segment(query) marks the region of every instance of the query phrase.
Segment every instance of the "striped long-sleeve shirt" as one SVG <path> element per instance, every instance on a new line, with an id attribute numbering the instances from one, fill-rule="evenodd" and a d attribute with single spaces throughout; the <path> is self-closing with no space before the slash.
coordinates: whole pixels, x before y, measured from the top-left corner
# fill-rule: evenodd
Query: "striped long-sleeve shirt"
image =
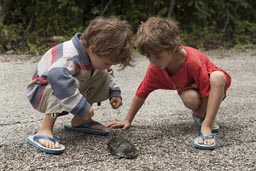
<path id="1" fill-rule="evenodd" d="M 53 90 L 54 94 L 60 101 L 65 111 L 83 117 L 89 111 L 90 105 L 87 101 L 85 97 L 80 93 L 77 87 L 77 77 L 83 75 L 91 75 L 94 69 L 93 69 L 88 57 L 83 47 L 79 41 L 79 37 L 81 36 L 81 33 L 77 33 L 72 39 L 63 43 L 57 45 L 50 49 L 45 53 L 41 59 L 38 64 L 35 72 L 32 78 L 34 84 L 33 88 L 27 89 L 26 93 L 30 101 L 34 108 L 37 108 L 45 88 L 47 84 L 50 84 Z M 109 72 L 110 82 L 109 89 L 110 87 L 110 98 L 114 96 L 121 97 L 121 92 L 119 87 L 114 77 L 113 76 L 113 72 Z"/>

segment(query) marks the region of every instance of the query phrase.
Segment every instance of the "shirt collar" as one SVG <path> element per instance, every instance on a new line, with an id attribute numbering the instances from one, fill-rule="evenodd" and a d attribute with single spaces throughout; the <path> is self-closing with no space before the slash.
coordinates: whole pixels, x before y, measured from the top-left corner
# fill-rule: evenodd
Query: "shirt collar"
<path id="1" fill-rule="evenodd" d="M 79 38 L 82 34 L 83 33 L 76 33 L 75 36 L 74 35 L 72 39 L 71 39 L 74 45 L 74 46 L 77 50 L 80 57 L 80 59 L 84 65 L 89 66 L 87 65 L 91 65 L 90 58 L 89 60 L 89 56 L 86 52 L 82 44 L 80 43 Z"/>

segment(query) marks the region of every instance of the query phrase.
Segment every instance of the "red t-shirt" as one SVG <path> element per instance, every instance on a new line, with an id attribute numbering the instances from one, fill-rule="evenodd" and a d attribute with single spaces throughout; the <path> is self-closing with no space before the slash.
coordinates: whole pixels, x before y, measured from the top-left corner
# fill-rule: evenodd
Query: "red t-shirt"
<path id="1" fill-rule="evenodd" d="M 153 91 L 158 89 L 177 90 L 178 94 L 180 95 L 182 91 L 189 89 L 197 89 L 202 96 L 208 96 L 210 89 L 210 74 L 214 71 L 222 71 L 226 76 L 227 80 L 225 90 L 229 87 L 231 83 L 231 77 L 227 72 L 213 64 L 209 58 L 200 51 L 190 47 L 186 47 L 182 46 L 186 51 L 186 57 L 183 63 L 177 72 L 170 77 L 165 69 L 160 69 L 156 67 L 151 64 L 149 64 L 146 74 L 143 80 L 137 89 L 136 96 L 143 98 L 145 98 Z"/>

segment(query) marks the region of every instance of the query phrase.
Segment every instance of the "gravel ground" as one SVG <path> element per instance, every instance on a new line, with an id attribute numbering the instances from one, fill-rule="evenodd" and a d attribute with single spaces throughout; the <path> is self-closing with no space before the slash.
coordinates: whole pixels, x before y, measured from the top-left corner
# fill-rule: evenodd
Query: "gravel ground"
<path id="1" fill-rule="evenodd" d="M 113 135 L 119 133 L 119 130 L 110 130 L 112 135 L 104 137 L 79 133 L 70 133 L 63 130 L 64 123 L 69 122 L 72 116 L 69 115 L 59 118 L 55 126 L 54 134 L 60 138 L 60 142 L 66 146 L 66 152 L 60 155 L 48 155 L 40 152 L 26 143 L 27 137 L 35 133 L 44 115 L 33 110 L 23 93 L 25 85 L 29 82 L 39 57 L 35 57 L 13 56 L 4 55 L 0 56 L 0 79 L 1 83 L 0 90 L 0 118 L 0 129 L 0 170 L 94 170 L 125 171 L 133 170 L 137 171 L 146 170 L 215 170 L 256 170 L 256 107 L 255 103 L 256 95 L 256 50 L 248 50 L 244 51 L 212 51 L 206 52 L 217 65 L 226 69 L 233 77 L 232 85 L 228 92 L 228 96 L 222 104 L 216 121 L 220 124 L 221 129 L 217 136 L 218 145 L 215 151 L 203 151 L 194 149 L 192 143 L 197 133 L 189 110 L 184 107 L 175 91 L 168 91 L 158 90 L 151 94 L 137 115 L 130 129 L 120 133 L 128 139 L 139 149 L 140 153 L 136 159 L 129 160 L 116 158 L 107 151 L 107 143 Z M 113 110 L 106 101 L 99 107 L 95 106 L 95 115 L 94 119 L 103 123 L 118 119 L 122 119 L 125 115 L 137 87 L 144 75 L 148 62 L 144 57 L 136 57 L 137 67 L 115 72 L 123 92 L 123 99 L 124 105 L 119 110 Z"/>

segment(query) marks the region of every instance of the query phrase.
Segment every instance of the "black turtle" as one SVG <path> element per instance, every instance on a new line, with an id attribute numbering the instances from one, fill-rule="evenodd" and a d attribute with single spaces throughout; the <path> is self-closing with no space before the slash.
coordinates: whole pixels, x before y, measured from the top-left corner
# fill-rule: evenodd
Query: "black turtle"
<path id="1" fill-rule="evenodd" d="M 138 151 L 133 144 L 126 139 L 120 136 L 118 137 L 114 137 L 109 141 L 107 147 L 108 145 L 108 150 L 109 150 L 111 154 L 117 156 L 121 158 L 132 159 L 137 157 L 138 153 Z"/>

